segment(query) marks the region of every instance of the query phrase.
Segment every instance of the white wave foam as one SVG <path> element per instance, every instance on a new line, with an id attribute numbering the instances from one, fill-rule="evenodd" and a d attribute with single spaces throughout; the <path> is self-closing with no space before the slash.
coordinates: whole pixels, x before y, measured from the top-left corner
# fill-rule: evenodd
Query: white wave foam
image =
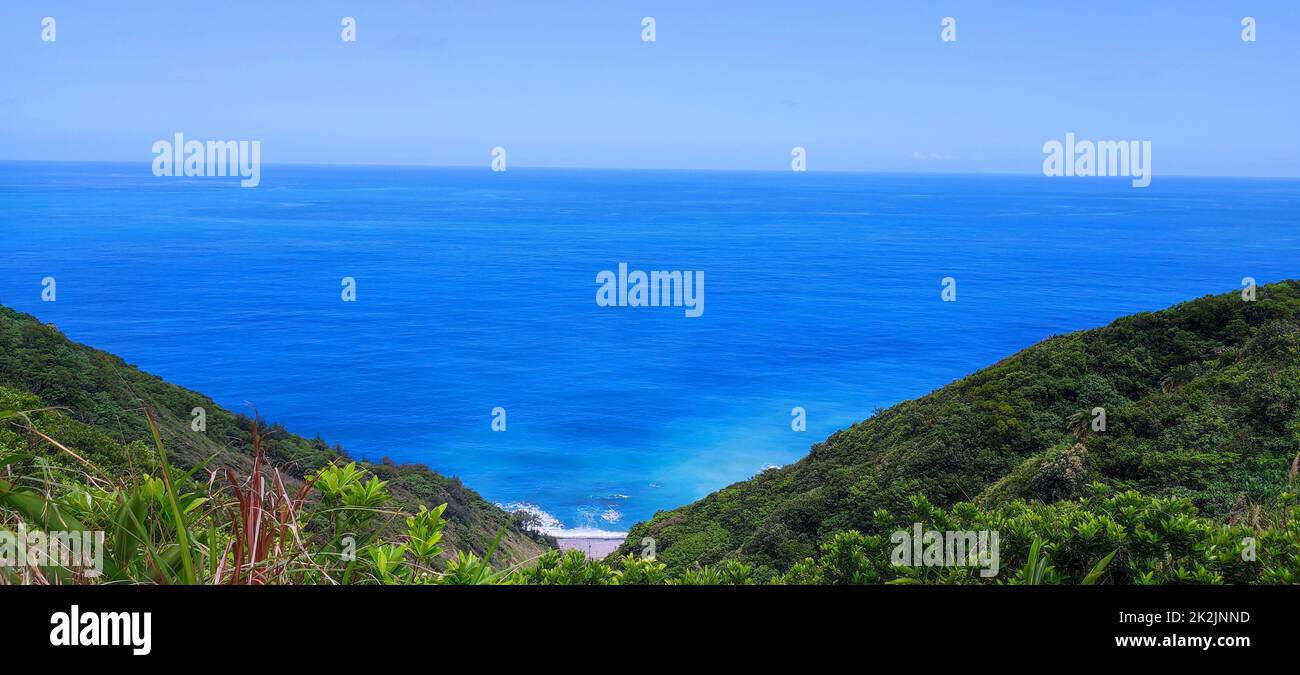
<path id="1" fill-rule="evenodd" d="M 529 524 L 528 529 L 545 534 L 552 529 L 564 529 L 561 521 L 535 504 L 524 502 L 512 502 L 507 504 L 497 504 L 498 507 L 512 514 L 520 512 L 526 513 L 533 517 L 534 522 Z"/>
<path id="2" fill-rule="evenodd" d="M 609 539 L 624 539 L 627 533 L 600 529 L 595 527 L 584 526 L 573 528 L 566 528 L 560 520 L 537 505 L 526 502 L 512 502 L 507 504 L 497 504 L 498 507 L 510 513 L 523 512 L 532 516 L 534 521 L 529 529 L 538 533 L 559 538 Z M 601 517 L 611 523 L 621 520 L 622 514 L 611 508 L 606 511 Z M 612 521 L 608 517 L 612 512 L 614 516 Z"/>

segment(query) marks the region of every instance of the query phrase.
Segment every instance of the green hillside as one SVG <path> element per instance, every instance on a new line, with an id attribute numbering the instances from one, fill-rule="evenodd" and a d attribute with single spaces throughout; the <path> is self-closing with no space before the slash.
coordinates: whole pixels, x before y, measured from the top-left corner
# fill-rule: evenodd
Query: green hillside
<path id="1" fill-rule="evenodd" d="M 70 341 L 52 325 L 0 306 L 0 411 L 29 411 L 52 408 L 32 415 L 33 427 L 62 444 L 106 475 L 156 472 L 157 459 L 144 411 L 148 408 L 155 416 L 172 463 L 182 470 L 202 464 L 205 471 L 230 467 L 240 477 L 251 474 L 251 418 L 226 411 L 204 395 L 168 383 L 128 364 L 116 356 Z M 454 478 L 442 476 L 421 465 L 384 463 L 357 463 L 386 482 L 396 508 L 410 512 L 446 503 L 444 541 L 453 549 L 484 554 L 501 526 L 509 524 L 493 559 L 499 562 L 530 560 L 549 548 L 546 540 L 522 531 L 508 515 Z M 308 474 L 330 463 L 347 460 L 342 448 L 292 434 L 280 427 L 263 425 L 264 447 L 269 464 L 284 472 L 290 492 Z M 86 468 L 67 453 L 53 451 L 48 443 L 16 424 L 0 425 L 0 451 L 35 453 L 51 465 L 80 471 Z M 206 411 L 206 431 L 191 430 L 191 411 L 198 406 Z M 199 472 L 195 480 L 206 479 L 206 472 Z"/>
<path id="2" fill-rule="evenodd" d="M 1162 311 L 1127 316 L 1105 327 L 1053 337 L 917 400 L 902 402 L 813 446 L 808 456 L 793 465 L 768 471 L 633 527 L 618 556 L 639 550 L 642 537 L 654 537 L 659 557 L 673 571 L 735 559 L 754 566 L 761 578 L 780 573 L 796 562 L 815 554 L 840 531 L 883 532 L 875 511 L 915 512 L 911 496 L 923 495 L 939 507 L 970 501 L 983 508 L 1001 508 L 1020 498 L 1048 503 L 1084 498 L 1094 480 L 1119 489 L 1188 501 L 1202 514 L 1225 522 L 1247 520 L 1257 504 L 1273 505 L 1288 487 L 1288 474 L 1300 443 L 1300 282 L 1288 281 L 1259 288 L 1257 301 L 1245 302 L 1239 293 L 1203 297 Z M 1092 431 L 1093 409 L 1105 408 L 1106 430 Z"/>
<path id="3" fill-rule="evenodd" d="M 655 536 L 659 555 L 618 554 L 607 561 L 587 560 L 580 551 L 558 552 L 461 484 L 422 467 L 349 462 L 341 450 L 224 411 L 207 398 L 140 372 L 114 356 L 71 343 L 53 327 L 0 307 L 0 536 L 45 531 L 45 540 L 102 533 L 104 545 L 95 565 L 76 558 L 39 565 L 13 565 L 13 552 L 0 546 L 0 584 L 534 584 L 557 585 L 730 584 L 1294 584 L 1300 582 L 1300 513 L 1296 357 L 1300 350 L 1295 283 L 1267 287 L 1256 304 L 1230 296 L 1203 299 L 1159 313 L 1130 317 L 1104 329 L 1055 338 L 919 400 L 902 404 L 829 439 L 795 467 L 771 471 L 634 528 L 630 541 Z M 965 530 L 1000 536 L 964 565 L 896 557 L 895 536 L 924 529 L 929 536 Z M 192 430 L 188 414 L 195 406 L 207 409 L 207 429 Z M 1092 433 L 1090 411 L 1106 406 L 1108 429 Z"/>

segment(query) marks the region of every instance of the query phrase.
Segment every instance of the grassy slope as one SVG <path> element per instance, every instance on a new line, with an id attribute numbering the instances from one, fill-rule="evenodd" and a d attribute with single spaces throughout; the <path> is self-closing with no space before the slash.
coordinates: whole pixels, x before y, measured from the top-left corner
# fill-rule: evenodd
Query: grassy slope
<path id="1" fill-rule="evenodd" d="M 1163 311 L 1123 317 L 1106 327 L 1053 337 L 917 400 L 900 403 L 813 446 L 809 456 L 790 466 L 769 471 L 635 526 L 617 556 L 632 551 L 643 536 L 655 537 L 660 558 L 673 569 L 740 558 L 770 573 L 806 556 L 838 529 L 877 530 L 871 513 L 879 507 L 905 513 L 908 494 L 923 493 L 940 505 L 969 500 L 993 504 L 1021 497 L 1051 501 L 1076 497 L 1089 480 L 1150 493 L 1190 497 L 1206 514 L 1223 515 L 1272 498 L 1286 486 L 1286 470 L 1300 443 L 1300 282 L 1288 281 L 1260 288 L 1258 302 L 1243 302 L 1238 293 L 1200 298 Z M 1088 427 L 1094 406 L 1106 408 L 1108 430 L 1094 434 Z"/>
<path id="2" fill-rule="evenodd" d="M 206 397 L 143 372 L 108 353 L 72 342 L 54 327 L 0 305 L 0 409 L 29 410 L 49 405 L 63 408 L 63 414 L 42 413 L 38 427 L 106 471 L 126 471 L 148 462 L 148 429 L 142 410 L 145 405 L 157 415 L 168 449 L 185 468 L 212 457 L 209 467 L 228 466 L 245 476 L 250 466 L 250 418 L 226 411 Z M 431 506 L 447 502 L 446 516 L 449 522 L 445 536 L 448 547 L 483 553 L 509 516 L 455 479 L 442 476 L 421 465 L 362 464 L 386 481 L 398 505 L 412 511 L 419 502 Z M 330 448 L 321 439 L 305 439 L 276 426 L 270 428 L 270 460 L 296 479 L 329 462 L 346 458 L 341 447 Z M 510 526 L 493 561 L 505 562 L 531 559 L 543 551 L 546 545 Z M 197 406 L 206 409 L 207 429 L 203 434 L 190 431 L 191 410 Z M 0 433 L 0 444 L 12 445 L 34 443 L 33 439 L 9 430 Z"/>

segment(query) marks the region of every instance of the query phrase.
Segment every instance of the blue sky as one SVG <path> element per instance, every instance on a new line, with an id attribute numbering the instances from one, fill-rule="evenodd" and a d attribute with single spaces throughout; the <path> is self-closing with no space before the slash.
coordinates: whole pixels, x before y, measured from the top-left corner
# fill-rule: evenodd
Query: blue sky
<path id="1" fill-rule="evenodd" d="M 9 0 L 0 7 L 0 159 L 151 160 L 150 145 L 181 130 L 190 139 L 261 140 L 264 163 L 488 165 L 492 146 L 506 146 L 512 166 L 787 170 L 792 146 L 808 148 L 809 170 L 1039 172 L 1043 143 L 1072 131 L 1082 139 L 1151 140 L 1156 174 L 1300 176 L 1300 4 L 1292 0 L 1117 2 L 807 0 L 803 1 L 525 0 L 127 2 Z M 1258 41 L 1249 45 L 1239 38 L 1244 15 L 1258 20 Z M 940 41 L 940 20 L 947 15 L 957 19 L 957 43 Z M 344 15 L 358 20 L 357 43 L 339 39 Z M 41 19 L 57 19 L 57 43 L 40 41 Z M 641 42 L 641 18 L 657 20 L 657 42 Z"/>

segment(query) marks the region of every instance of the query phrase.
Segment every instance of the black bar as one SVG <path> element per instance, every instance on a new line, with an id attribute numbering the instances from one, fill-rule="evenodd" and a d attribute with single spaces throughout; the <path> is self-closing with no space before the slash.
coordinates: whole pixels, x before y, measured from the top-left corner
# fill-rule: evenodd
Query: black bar
<path id="1" fill-rule="evenodd" d="M 455 651 L 465 641 L 496 640 L 521 647 L 483 655 L 493 660 L 544 658 L 547 650 L 611 649 L 613 653 L 650 649 L 661 656 L 703 641 L 734 648 L 747 643 L 758 657 L 767 649 L 812 644 L 847 653 L 864 649 L 983 650 L 1054 654 L 1071 662 L 1077 658 L 1236 659 L 1277 656 L 1292 660 L 1297 642 L 1295 612 L 1300 590 L 1293 587 L 1016 587 L 962 586 L 940 587 L 544 587 L 540 586 L 250 587 L 71 586 L 67 587 L 0 587 L 0 604 L 9 620 L 0 640 L 3 646 L 49 657 L 156 659 L 253 648 L 293 650 L 295 660 L 361 657 L 370 649 L 387 660 L 396 652 L 419 653 L 421 646 Z M 151 612 L 150 655 L 134 656 L 131 647 L 51 646 L 51 616 L 75 606 L 84 617 L 87 612 Z M 1116 638 L 1171 638 L 1249 639 L 1248 646 L 1117 646 Z"/>

